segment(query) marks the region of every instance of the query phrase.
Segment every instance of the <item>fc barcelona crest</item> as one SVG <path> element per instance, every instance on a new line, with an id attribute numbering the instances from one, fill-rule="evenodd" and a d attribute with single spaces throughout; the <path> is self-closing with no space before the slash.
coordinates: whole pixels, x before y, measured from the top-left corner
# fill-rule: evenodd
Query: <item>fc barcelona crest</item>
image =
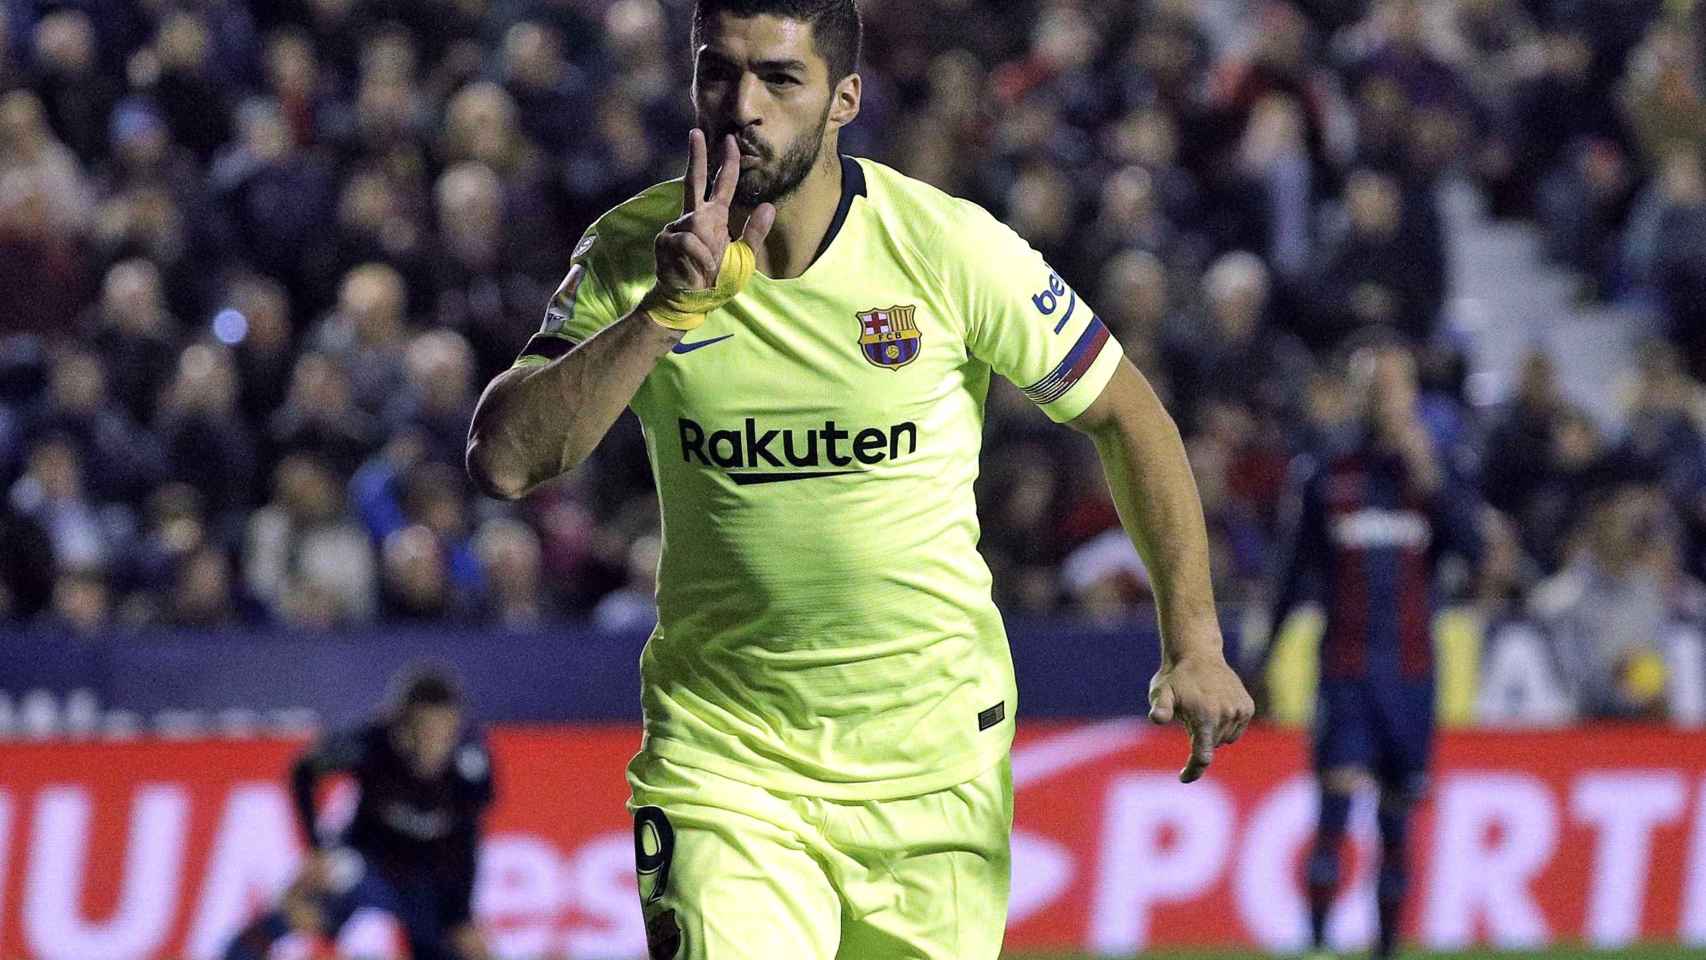
<path id="1" fill-rule="evenodd" d="M 897 305 L 889 308 L 864 311 L 855 314 L 861 327 L 859 340 L 865 358 L 878 367 L 897 369 L 913 361 L 919 353 L 921 334 L 914 322 L 915 305 Z"/>

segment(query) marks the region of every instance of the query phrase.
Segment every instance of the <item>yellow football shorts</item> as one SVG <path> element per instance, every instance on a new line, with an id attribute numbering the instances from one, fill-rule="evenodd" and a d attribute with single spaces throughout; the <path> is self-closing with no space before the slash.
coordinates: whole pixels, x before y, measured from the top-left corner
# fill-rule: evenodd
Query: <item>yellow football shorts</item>
<path id="1" fill-rule="evenodd" d="M 933 793 L 895 800 L 846 802 L 779 793 L 648 755 L 630 767 L 639 885 L 651 959 L 665 960 L 996 960 L 1002 944 L 1008 899 L 1013 795 L 1010 763 L 1005 760 L 973 780 Z"/>

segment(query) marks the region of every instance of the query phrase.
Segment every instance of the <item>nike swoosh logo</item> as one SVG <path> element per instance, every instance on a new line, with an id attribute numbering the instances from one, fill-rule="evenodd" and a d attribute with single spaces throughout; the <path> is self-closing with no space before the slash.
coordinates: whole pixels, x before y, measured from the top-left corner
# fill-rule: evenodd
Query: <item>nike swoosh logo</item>
<path id="1" fill-rule="evenodd" d="M 672 352 L 678 354 L 686 354 L 707 346 L 723 341 L 733 336 L 732 333 L 718 337 L 694 342 L 681 342 L 672 347 Z"/>

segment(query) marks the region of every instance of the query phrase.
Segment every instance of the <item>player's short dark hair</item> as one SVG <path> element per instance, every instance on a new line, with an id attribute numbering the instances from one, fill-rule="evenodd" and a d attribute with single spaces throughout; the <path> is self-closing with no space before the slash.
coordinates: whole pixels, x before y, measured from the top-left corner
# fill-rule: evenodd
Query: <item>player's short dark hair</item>
<path id="1" fill-rule="evenodd" d="M 855 0 L 696 0 L 692 22 L 692 49 L 697 51 L 701 45 L 707 23 L 717 13 L 727 13 L 742 17 L 769 15 L 810 23 L 815 48 L 828 64 L 830 85 L 857 71 L 862 44 L 862 23 Z"/>
<path id="2" fill-rule="evenodd" d="M 393 716 L 401 718 L 417 707 L 452 707 L 459 708 L 464 704 L 460 685 L 454 675 L 448 668 L 435 664 L 418 664 L 407 668 L 396 677 L 390 706 Z"/>

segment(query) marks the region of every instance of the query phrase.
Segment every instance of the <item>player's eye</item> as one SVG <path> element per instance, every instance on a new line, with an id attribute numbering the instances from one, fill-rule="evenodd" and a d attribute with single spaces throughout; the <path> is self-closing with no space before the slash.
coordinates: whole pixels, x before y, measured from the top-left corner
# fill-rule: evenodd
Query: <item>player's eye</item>
<path id="1" fill-rule="evenodd" d="M 789 86 L 798 85 L 800 81 L 791 75 L 787 74 L 771 74 L 766 76 L 766 82 L 773 86 Z"/>
<path id="2" fill-rule="evenodd" d="M 713 61 L 701 64 L 700 79 L 702 83 L 714 83 L 721 84 L 730 82 L 734 75 L 735 71 L 725 64 Z"/>

